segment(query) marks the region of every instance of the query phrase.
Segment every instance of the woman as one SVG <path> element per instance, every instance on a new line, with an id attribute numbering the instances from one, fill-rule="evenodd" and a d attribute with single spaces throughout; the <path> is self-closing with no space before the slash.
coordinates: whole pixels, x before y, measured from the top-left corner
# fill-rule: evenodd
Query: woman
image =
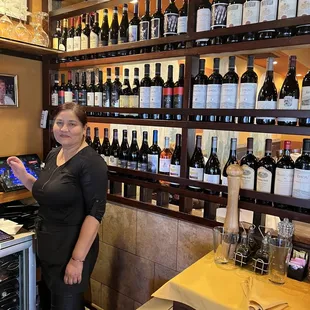
<path id="1" fill-rule="evenodd" d="M 84 309 L 83 293 L 87 290 L 91 274 L 97 258 L 99 247 L 98 229 L 105 210 L 107 186 L 107 167 L 104 160 L 90 147 L 84 142 L 87 125 L 87 120 L 84 110 L 79 106 L 73 103 L 67 103 L 60 106 L 54 119 L 53 132 L 56 140 L 61 146 L 51 151 L 46 158 L 45 165 L 38 179 L 27 173 L 23 164 L 17 157 L 10 157 L 7 161 L 14 173 L 18 177 L 28 190 L 32 191 L 34 197 L 40 205 L 39 214 L 37 223 L 38 253 L 42 270 L 42 277 L 49 290 L 50 296 L 40 294 L 41 303 L 44 310 L 77 310 Z M 51 302 L 46 300 L 51 296 Z"/>

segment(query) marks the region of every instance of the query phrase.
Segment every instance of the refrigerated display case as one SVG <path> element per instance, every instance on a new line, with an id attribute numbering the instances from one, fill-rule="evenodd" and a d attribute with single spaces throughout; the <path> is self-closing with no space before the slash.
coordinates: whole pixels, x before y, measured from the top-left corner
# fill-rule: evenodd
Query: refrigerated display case
<path id="1" fill-rule="evenodd" d="M 30 232 L 15 235 L 13 240 L 0 243 L 0 310 L 32 310 L 36 309 L 36 265 L 34 243 L 34 234 Z"/>

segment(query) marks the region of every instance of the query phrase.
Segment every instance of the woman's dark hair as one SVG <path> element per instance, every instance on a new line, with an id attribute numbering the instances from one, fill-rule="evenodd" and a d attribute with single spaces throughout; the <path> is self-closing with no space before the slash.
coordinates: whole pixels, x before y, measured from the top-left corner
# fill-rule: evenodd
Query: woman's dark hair
<path id="1" fill-rule="evenodd" d="M 60 113 L 64 111 L 69 110 L 75 113 L 76 116 L 82 124 L 84 127 L 87 123 L 87 118 L 86 113 L 83 107 L 75 103 L 71 102 L 67 103 L 66 103 L 59 105 L 54 115 L 54 120 L 55 120 L 59 113 Z"/>

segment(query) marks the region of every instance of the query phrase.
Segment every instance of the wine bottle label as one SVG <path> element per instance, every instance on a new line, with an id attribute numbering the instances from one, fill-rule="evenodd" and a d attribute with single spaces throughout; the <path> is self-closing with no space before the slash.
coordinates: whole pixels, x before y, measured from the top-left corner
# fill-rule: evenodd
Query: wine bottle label
<path id="1" fill-rule="evenodd" d="M 190 167 L 189 170 L 189 179 L 192 180 L 199 181 L 203 181 L 204 168 L 198 168 Z M 196 189 L 200 189 L 200 187 L 192 186 L 188 186 L 191 188 Z"/>
<path id="2" fill-rule="evenodd" d="M 118 167 L 123 168 L 127 168 L 127 161 L 128 163 L 127 159 L 118 159 L 118 164 L 117 162 Z"/>
<path id="3" fill-rule="evenodd" d="M 194 85 L 193 90 L 193 97 L 192 108 L 197 109 L 202 109 L 206 108 L 207 90 L 208 86 L 206 85 Z"/>
<path id="4" fill-rule="evenodd" d="M 278 19 L 280 19 L 291 18 L 296 17 L 297 4 L 297 0 L 279 0 Z"/>
<path id="5" fill-rule="evenodd" d="M 128 169 L 137 170 L 138 168 L 138 162 L 136 161 L 128 161 L 127 163 L 127 167 Z"/>
<path id="6" fill-rule="evenodd" d="M 242 13 L 243 5 L 241 4 L 232 4 L 228 6 L 227 11 L 227 27 L 229 27 L 240 26 L 242 22 Z"/>
<path id="7" fill-rule="evenodd" d="M 227 10 L 228 2 L 224 3 L 219 2 L 217 3 L 213 3 L 212 6 L 212 24 L 211 28 L 213 29 L 220 28 L 225 28 L 227 23 L 226 21 L 227 15 Z"/>
<path id="8" fill-rule="evenodd" d="M 149 31 L 150 23 L 149 21 L 141 21 L 140 24 L 140 41 L 148 40 L 150 39 L 149 35 Z"/>
<path id="9" fill-rule="evenodd" d="M 180 177 L 180 167 L 181 169 L 180 165 L 176 165 L 170 164 L 170 170 L 169 175 L 173 177 Z M 175 185 L 179 185 L 179 183 L 175 183 L 171 182 L 170 184 Z"/>
<path id="10" fill-rule="evenodd" d="M 286 96 L 282 99 L 279 99 L 278 102 L 278 108 L 279 110 L 283 109 L 290 110 L 297 110 L 298 108 L 298 99 L 295 98 L 291 96 Z M 284 121 L 295 122 L 298 120 L 295 118 L 288 118 L 278 117 L 278 121 Z"/>
<path id="11" fill-rule="evenodd" d="M 58 91 L 58 104 L 60 105 L 65 103 L 65 92 L 63 90 L 59 90 L 61 91 Z"/>
<path id="12" fill-rule="evenodd" d="M 187 33 L 187 31 L 188 17 L 186 16 L 179 16 L 178 18 L 178 22 L 177 33 L 180 34 Z"/>
<path id="13" fill-rule="evenodd" d="M 104 91 L 106 92 L 103 92 L 103 100 L 102 98 L 103 102 L 103 107 L 109 108 L 110 106 L 111 99 L 110 97 L 110 93 L 108 91 Z"/>
<path id="14" fill-rule="evenodd" d="M 113 156 L 112 154 L 109 158 L 109 165 L 112 166 L 117 167 L 118 163 L 118 158 Z"/>
<path id="15" fill-rule="evenodd" d="M 310 15 L 310 1 L 308 0 L 299 0 L 298 3 L 298 14 L 296 15 L 301 16 Z"/>
<path id="16" fill-rule="evenodd" d="M 256 101 L 257 87 L 257 83 L 241 83 L 240 86 L 239 106 L 240 109 L 255 109 Z"/>
<path id="17" fill-rule="evenodd" d="M 94 105 L 98 107 L 102 107 L 103 105 L 103 96 L 102 92 L 95 92 L 95 98 Z"/>
<path id="18" fill-rule="evenodd" d="M 220 175 L 212 175 L 204 173 L 204 179 L 203 181 L 207 183 L 218 184 L 220 184 Z"/>
<path id="19" fill-rule="evenodd" d="M 60 43 L 59 46 L 59 50 L 62 51 L 66 51 L 66 46 L 62 43 Z"/>
<path id="20" fill-rule="evenodd" d="M 275 174 L 275 186 L 274 193 L 280 195 L 287 196 L 291 196 L 292 194 L 293 181 L 294 173 L 294 169 L 290 169 L 278 168 L 277 166 Z"/>
<path id="21" fill-rule="evenodd" d="M 112 91 L 111 96 L 111 107 L 119 108 L 120 106 L 119 93 L 116 91 Z M 115 115 L 117 114 L 118 116 L 118 113 L 115 113 Z"/>
<path id="22" fill-rule="evenodd" d="M 268 170 L 264 167 L 259 167 L 257 171 L 257 179 L 256 190 L 260 192 L 269 193 L 271 193 L 272 179 L 272 172 Z"/>
<path id="23" fill-rule="evenodd" d="M 243 169 L 243 174 L 241 180 L 241 188 L 243 189 L 254 190 L 255 178 L 255 173 L 254 169 L 249 166 L 245 164 L 240 167 Z"/>
<path id="24" fill-rule="evenodd" d="M 173 88 L 163 88 L 163 102 L 164 108 L 172 108 L 173 102 Z"/>
<path id="25" fill-rule="evenodd" d="M 150 108 L 161 108 L 162 102 L 162 96 L 163 92 L 162 91 L 162 87 L 160 86 L 151 86 L 150 95 Z"/>
<path id="26" fill-rule="evenodd" d="M 272 100 L 273 101 L 269 101 L 265 100 L 266 101 L 257 101 L 257 107 L 255 108 L 259 109 L 276 110 L 276 106 L 277 102 Z M 275 120 L 275 117 L 256 117 L 256 119 L 265 120 Z"/>
<path id="27" fill-rule="evenodd" d="M 158 158 L 159 160 L 159 155 L 155 154 L 157 155 L 152 154 L 148 154 L 148 169 L 147 167 L 148 172 L 157 173 L 158 173 L 158 167 L 159 163 L 157 162 L 159 162 Z"/>
<path id="28" fill-rule="evenodd" d="M 207 90 L 207 96 L 206 107 L 210 109 L 218 109 L 220 108 L 221 94 L 222 85 L 220 84 L 209 84 Z"/>
<path id="29" fill-rule="evenodd" d="M 58 92 L 54 93 L 52 93 L 51 98 L 51 105 L 54 106 L 58 106 L 59 103 Z"/>
<path id="30" fill-rule="evenodd" d="M 222 86 L 221 97 L 220 108 L 223 109 L 236 109 L 237 101 L 237 96 L 238 84 L 223 84 Z"/>
<path id="31" fill-rule="evenodd" d="M 79 36 L 74 36 L 74 51 L 82 50 L 81 49 L 81 37 Z"/>
<path id="32" fill-rule="evenodd" d="M 52 45 L 53 49 L 57 49 L 58 51 L 59 47 L 59 38 L 53 38 L 52 43 Z"/>
<path id="33" fill-rule="evenodd" d="M 310 199 L 310 170 L 304 170 L 295 168 L 294 171 L 293 189 L 292 196 L 296 198 L 305 199 Z"/>
<path id="34" fill-rule="evenodd" d="M 83 90 L 79 91 L 79 100 L 78 98 L 79 105 L 84 106 L 86 106 L 87 102 L 87 92 L 86 90 Z"/>
<path id="35" fill-rule="evenodd" d="M 209 8 L 202 8 L 197 11 L 197 19 L 196 28 L 196 32 L 209 31 L 211 28 L 211 12 Z"/>
<path id="36" fill-rule="evenodd" d="M 243 18 L 243 25 L 249 24 L 258 23 L 259 19 L 260 1 L 248 1 L 244 3 Z"/>
<path id="37" fill-rule="evenodd" d="M 168 13 L 164 14 L 164 34 L 165 36 L 170 35 L 176 35 L 177 33 L 177 32 L 178 14 L 174 13 Z"/>
<path id="38" fill-rule="evenodd" d="M 79 94 L 78 90 L 74 90 L 72 93 L 72 102 L 77 103 L 78 103 Z"/>
<path id="39" fill-rule="evenodd" d="M 260 14 L 260 18 L 259 22 L 263 22 L 276 20 L 277 18 L 277 12 L 278 0 L 263 0 L 261 1 Z"/>
<path id="40" fill-rule="evenodd" d="M 161 38 L 160 37 L 160 18 L 153 18 L 151 21 L 151 39 Z"/>
<path id="41" fill-rule="evenodd" d="M 149 87 L 140 87 L 140 108 L 150 108 L 150 102 L 151 92 L 151 88 Z"/>
<path id="42" fill-rule="evenodd" d="M 67 52 L 75 51 L 74 50 L 74 38 L 67 38 Z"/>
<path id="43" fill-rule="evenodd" d="M 72 92 L 73 91 L 65 91 L 64 94 L 65 99 L 65 103 L 70 102 L 72 102 L 72 97 L 73 99 Z"/>
<path id="44" fill-rule="evenodd" d="M 129 42 L 134 42 L 138 41 L 138 25 L 129 25 L 128 35 L 129 37 Z"/>
<path id="45" fill-rule="evenodd" d="M 110 156 L 106 156 L 102 154 L 102 156 L 104 159 L 107 165 L 110 165 Z"/>
<path id="46" fill-rule="evenodd" d="M 228 178 L 224 176 L 222 176 L 222 185 L 228 186 Z"/>
<path id="47" fill-rule="evenodd" d="M 97 48 L 99 45 L 99 38 L 98 34 L 94 33 L 96 32 L 91 31 L 90 36 L 90 48 Z"/>
<path id="48" fill-rule="evenodd" d="M 170 167 L 171 159 L 168 159 L 160 158 L 159 168 L 159 172 L 165 173 L 169 173 L 170 171 Z"/>
<path id="49" fill-rule="evenodd" d="M 183 103 L 184 89 L 183 87 L 175 87 L 173 90 L 173 108 L 181 108 L 183 107 Z"/>
<path id="50" fill-rule="evenodd" d="M 139 161 L 138 166 L 138 170 L 143 172 L 147 172 L 148 170 L 148 164 L 146 163 L 140 163 Z"/>
<path id="51" fill-rule="evenodd" d="M 89 47 L 89 37 L 87 36 L 83 33 L 81 35 L 81 48 L 82 50 L 90 48 Z"/>
<path id="52" fill-rule="evenodd" d="M 139 108 L 139 96 L 137 95 L 131 95 L 129 98 L 129 107 L 132 108 Z"/>
<path id="53" fill-rule="evenodd" d="M 300 109 L 303 110 L 310 110 L 310 86 L 304 86 L 302 87 L 301 104 Z"/>
<path id="54" fill-rule="evenodd" d="M 94 106 L 95 98 L 95 93 L 93 92 L 87 92 L 87 106 L 93 107 Z"/>
<path id="55" fill-rule="evenodd" d="M 121 95 L 120 98 L 120 107 L 123 108 L 129 108 L 129 96 L 127 95 Z"/>

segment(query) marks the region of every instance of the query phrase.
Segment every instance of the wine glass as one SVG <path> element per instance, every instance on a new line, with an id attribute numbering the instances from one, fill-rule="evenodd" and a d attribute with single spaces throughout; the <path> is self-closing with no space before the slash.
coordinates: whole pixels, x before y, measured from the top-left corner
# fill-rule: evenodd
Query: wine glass
<path id="1" fill-rule="evenodd" d="M 0 7 L 5 10 L 1 18 L 0 19 L 0 32 L 2 37 L 12 38 L 14 27 L 13 29 L 13 24 L 11 20 L 7 15 L 8 9 L 8 0 L 0 0 Z"/>
<path id="2" fill-rule="evenodd" d="M 31 36 L 29 31 L 23 23 L 21 19 L 25 16 L 27 16 L 31 14 L 26 10 L 28 9 L 27 6 L 21 6 L 17 4 L 16 6 L 15 6 L 18 11 L 19 17 L 19 23 L 15 26 L 15 30 L 16 38 L 21 41 L 28 42 L 30 41 Z"/>

